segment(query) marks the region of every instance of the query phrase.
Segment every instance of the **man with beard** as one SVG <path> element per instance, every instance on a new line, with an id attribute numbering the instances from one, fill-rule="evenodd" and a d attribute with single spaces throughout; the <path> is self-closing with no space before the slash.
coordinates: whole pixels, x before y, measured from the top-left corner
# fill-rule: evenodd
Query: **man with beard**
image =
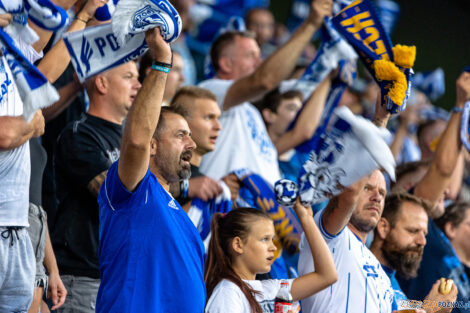
<path id="1" fill-rule="evenodd" d="M 338 281 L 329 288 L 321 291 L 310 297 L 302 300 L 302 311 L 308 313 L 320 312 L 325 313 L 350 312 L 367 312 L 390 313 L 397 308 L 393 305 L 394 299 L 393 290 L 389 278 L 380 265 L 380 263 L 367 247 L 365 243 L 368 233 L 375 228 L 382 214 L 386 192 L 386 186 L 384 176 L 379 170 L 375 170 L 370 176 L 365 178 L 362 183 L 356 183 L 355 187 L 330 200 L 326 208 L 315 215 L 315 219 L 332 253 L 338 273 Z M 300 245 L 299 274 L 303 275 L 313 270 L 313 257 L 306 252 L 310 247 L 303 236 Z"/>
<path id="2" fill-rule="evenodd" d="M 146 32 L 146 41 L 154 60 L 153 69 L 146 77 L 126 120 L 122 141 L 120 159 L 112 165 L 102 186 L 98 200 L 100 207 L 100 270 L 102 282 L 98 294 L 96 313 L 127 312 L 188 312 L 203 313 L 206 295 L 203 276 L 204 256 L 204 248 L 200 236 L 186 213 L 168 192 L 170 184 L 190 177 L 190 159 L 196 146 L 191 137 L 189 126 L 184 118 L 170 109 L 161 107 L 167 75 L 171 67 L 171 49 L 161 36 L 159 29 L 155 28 Z"/>
<path id="3" fill-rule="evenodd" d="M 422 258 L 428 230 L 428 215 L 426 210 L 427 206 L 423 200 L 407 193 L 394 193 L 388 196 L 385 201 L 385 205 L 382 216 L 377 225 L 374 232 L 374 239 L 371 245 L 370 249 L 380 262 L 384 270 L 389 277 L 393 288 L 395 292 L 395 298 L 398 308 L 407 308 L 407 297 L 403 292 L 395 276 L 397 271 L 402 276 L 408 278 L 416 277 Z M 440 282 L 438 280 L 432 287 L 426 298 L 434 303 L 445 301 L 455 301 L 457 294 L 457 287 L 453 286 L 450 295 L 444 296 L 438 292 Z M 452 308 L 439 310 L 439 312 L 450 312 Z M 426 310 L 432 311 L 432 307 L 425 307 Z"/>

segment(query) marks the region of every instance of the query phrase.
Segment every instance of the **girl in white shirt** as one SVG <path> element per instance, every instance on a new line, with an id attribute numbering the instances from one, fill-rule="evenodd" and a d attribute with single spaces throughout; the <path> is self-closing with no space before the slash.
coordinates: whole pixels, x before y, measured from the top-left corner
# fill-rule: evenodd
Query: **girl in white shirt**
<path id="1" fill-rule="evenodd" d="M 208 300 L 205 313 L 266 313 L 274 312 L 274 300 L 281 286 L 281 282 L 289 284 L 291 296 L 296 301 L 309 296 L 333 284 L 338 279 L 332 256 L 319 230 L 314 222 L 311 209 L 302 206 L 298 200 L 294 208 L 304 230 L 304 233 L 311 248 L 314 261 L 315 271 L 295 279 L 287 280 L 267 280 L 259 281 L 255 280 L 256 274 L 266 273 L 270 271 L 276 249 L 273 240 L 275 233 L 274 225 L 269 216 L 258 210 L 250 208 L 242 208 L 233 210 L 225 215 L 219 213 L 214 216 L 211 225 L 211 231 L 212 235 L 209 247 L 205 273 L 205 280 Z"/>

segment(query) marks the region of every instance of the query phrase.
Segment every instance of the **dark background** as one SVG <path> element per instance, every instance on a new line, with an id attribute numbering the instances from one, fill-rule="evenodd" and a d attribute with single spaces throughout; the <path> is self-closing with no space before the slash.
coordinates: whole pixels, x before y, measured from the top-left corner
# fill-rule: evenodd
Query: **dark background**
<path id="1" fill-rule="evenodd" d="M 470 64 L 470 0 L 395 0 L 400 6 L 400 15 L 392 39 L 393 44 L 415 45 L 417 49 L 417 56 L 414 68 L 415 72 L 433 70 L 440 66 L 445 71 L 446 90 L 445 95 L 437 100 L 435 104 L 447 109 L 452 108 L 455 102 L 455 81 L 464 67 Z M 286 22 L 290 10 L 291 0 L 271 0 L 271 8 L 278 22 Z"/>

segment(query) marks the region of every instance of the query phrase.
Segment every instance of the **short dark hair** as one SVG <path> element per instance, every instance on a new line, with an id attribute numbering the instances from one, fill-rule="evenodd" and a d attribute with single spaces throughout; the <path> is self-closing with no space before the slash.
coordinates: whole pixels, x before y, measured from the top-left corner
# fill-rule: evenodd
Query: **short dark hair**
<path id="1" fill-rule="evenodd" d="M 444 214 L 439 218 L 435 220 L 438 227 L 445 233 L 445 225 L 450 222 L 452 226 L 456 227 L 463 222 L 466 216 L 467 211 L 470 210 L 470 202 L 466 202 L 460 201 L 462 202 L 456 202 L 446 207 Z"/>
<path id="2" fill-rule="evenodd" d="M 401 191 L 399 192 L 394 192 L 388 195 L 385 200 L 385 204 L 384 209 L 382 214 L 382 218 L 385 218 L 390 224 L 392 228 L 396 225 L 397 219 L 403 203 L 407 201 L 418 205 L 422 207 L 428 213 L 430 207 L 428 203 L 423 199 L 413 195 L 406 192 Z"/>
<path id="3" fill-rule="evenodd" d="M 255 14 L 259 12 L 266 12 L 270 14 L 272 14 L 269 10 L 262 7 L 255 7 L 257 8 L 253 8 L 248 11 L 245 16 L 245 23 L 247 28 L 249 28 L 251 24 L 254 13 Z"/>
<path id="4" fill-rule="evenodd" d="M 397 182 L 403 176 L 407 174 L 412 173 L 416 171 L 420 168 L 423 167 L 427 167 L 431 164 L 431 160 L 422 160 L 418 161 L 402 163 L 396 167 L 396 174 Z"/>
<path id="5" fill-rule="evenodd" d="M 183 117 L 180 113 L 176 112 L 173 107 L 162 107 L 154 134 L 153 133 L 153 138 L 157 140 L 157 141 L 160 140 L 161 135 L 165 129 L 165 123 L 166 115 L 171 114 L 175 114 L 179 115 Z"/>
<path id="6" fill-rule="evenodd" d="M 185 86 L 178 89 L 171 102 L 170 107 L 172 107 L 176 113 L 181 115 L 187 119 L 190 115 L 190 111 L 187 105 L 181 102 L 179 98 L 186 96 L 195 99 L 208 99 L 212 100 L 216 102 L 218 101 L 217 96 L 213 93 L 210 90 L 195 86 Z"/>
<path id="7" fill-rule="evenodd" d="M 238 36 L 241 37 L 254 39 L 255 37 L 253 33 L 246 31 L 229 31 L 224 33 L 217 37 L 217 38 L 213 43 L 210 50 L 211 62 L 215 72 L 218 72 L 220 68 L 219 65 L 219 60 L 222 54 L 226 47 L 232 44 Z"/>
<path id="8" fill-rule="evenodd" d="M 303 93 L 298 90 L 289 90 L 281 94 L 279 88 L 277 88 L 267 94 L 263 99 L 256 104 L 256 105 L 260 111 L 267 109 L 276 114 L 280 104 L 284 100 L 288 99 L 299 98 L 303 102 Z"/>

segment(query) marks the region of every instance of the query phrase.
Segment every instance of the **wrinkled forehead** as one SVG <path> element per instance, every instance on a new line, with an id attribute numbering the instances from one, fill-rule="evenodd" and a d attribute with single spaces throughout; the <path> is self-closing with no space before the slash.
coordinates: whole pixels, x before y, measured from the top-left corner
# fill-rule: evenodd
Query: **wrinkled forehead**
<path id="1" fill-rule="evenodd" d="M 175 131 L 182 130 L 190 132 L 190 130 L 187 122 L 184 118 L 184 117 L 176 113 L 170 112 L 165 112 L 163 116 L 164 124 L 164 128 L 163 133 L 168 132 L 174 133 Z"/>
<path id="2" fill-rule="evenodd" d="M 404 227 L 413 226 L 428 230 L 427 229 L 428 221 L 428 215 L 424 207 L 414 202 L 404 200 L 398 212 L 397 219 L 397 223 Z"/>

